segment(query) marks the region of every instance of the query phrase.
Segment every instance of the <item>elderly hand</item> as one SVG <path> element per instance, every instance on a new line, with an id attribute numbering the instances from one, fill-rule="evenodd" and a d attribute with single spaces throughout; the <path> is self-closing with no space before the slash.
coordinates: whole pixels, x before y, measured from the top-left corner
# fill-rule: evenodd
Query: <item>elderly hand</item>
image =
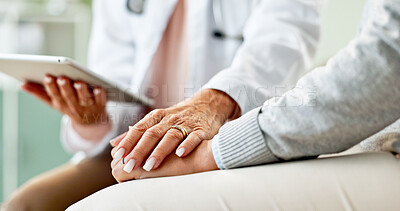
<path id="1" fill-rule="evenodd" d="M 47 74 L 43 81 L 44 86 L 31 82 L 27 82 L 21 86 L 23 90 L 31 94 L 48 105 L 71 118 L 74 129 L 76 129 L 80 135 L 82 130 L 85 134 L 91 128 L 95 129 L 99 132 L 99 128 L 106 129 L 110 129 L 111 127 L 105 107 L 107 99 L 105 91 L 101 88 L 96 88 L 92 91 L 86 83 L 78 81 L 73 82 L 73 81 L 66 77 L 55 77 Z M 90 135 L 89 140 L 98 139 L 96 136 L 101 137 L 102 134 L 96 132 L 96 135 Z M 104 133 L 108 132 L 108 130 L 100 130 Z"/>
<path id="2" fill-rule="evenodd" d="M 121 161 L 121 159 L 114 159 L 111 164 L 112 169 L 112 173 L 114 177 L 119 183 L 130 180 L 135 179 L 139 179 L 170 176 L 175 176 L 196 173 L 215 170 L 219 170 L 214 160 L 212 152 L 212 141 L 203 141 L 190 155 L 184 158 L 180 158 L 173 154 L 166 157 L 162 165 L 158 169 L 148 172 L 141 168 L 137 168 L 137 169 L 128 173 L 123 170 L 125 165 Z"/>
<path id="3" fill-rule="evenodd" d="M 158 109 L 151 112 L 129 130 L 127 134 L 119 137 L 111 141 L 111 145 L 116 146 L 112 154 L 116 160 L 123 158 L 126 165 L 125 169 L 128 173 L 142 165 L 143 161 L 147 160 L 143 168 L 148 171 L 158 168 L 161 164 L 166 156 L 175 150 L 177 155 L 181 157 L 187 156 L 194 149 L 204 140 L 208 140 L 212 139 L 224 122 L 230 119 L 236 118 L 241 114 L 237 103 L 226 94 L 220 91 L 209 89 L 196 94 L 191 98 L 173 107 L 165 109 Z M 189 135 L 185 137 L 183 132 L 177 129 L 171 127 L 175 125 L 185 128 Z"/>

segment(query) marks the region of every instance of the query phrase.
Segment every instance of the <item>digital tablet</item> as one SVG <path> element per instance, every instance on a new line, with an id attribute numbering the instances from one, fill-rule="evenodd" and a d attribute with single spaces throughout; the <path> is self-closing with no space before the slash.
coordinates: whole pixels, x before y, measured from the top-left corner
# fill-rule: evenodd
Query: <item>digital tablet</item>
<path id="1" fill-rule="evenodd" d="M 74 81 L 83 81 L 87 83 L 92 87 L 100 86 L 107 92 L 108 100 L 112 101 L 137 103 L 148 106 L 152 106 L 154 101 L 143 95 L 131 92 L 128 87 L 121 87 L 123 86 L 104 78 L 101 76 L 89 70 L 75 61 L 69 58 L 63 57 L 30 55 L 10 54 L 0 54 L 0 72 L 17 79 L 18 80 L 23 82 L 28 81 L 41 84 L 46 74 L 52 75 L 56 77 L 63 76 L 67 77 Z"/>

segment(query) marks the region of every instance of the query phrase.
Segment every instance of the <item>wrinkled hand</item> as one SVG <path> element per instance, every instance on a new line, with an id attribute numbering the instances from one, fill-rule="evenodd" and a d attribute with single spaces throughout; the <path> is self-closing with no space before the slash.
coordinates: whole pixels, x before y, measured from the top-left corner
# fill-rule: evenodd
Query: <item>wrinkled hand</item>
<path id="1" fill-rule="evenodd" d="M 211 145 L 212 141 L 203 141 L 190 155 L 184 158 L 180 158 L 173 154 L 168 155 L 162 164 L 158 169 L 148 172 L 141 168 L 137 168 L 137 169 L 128 173 L 123 170 L 125 165 L 122 163 L 121 159 L 114 159 L 111 164 L 112 169 L 112 173 L 114 177 L 119 183 L 130 180 L 135 179 L 153 178 L 157 177 L 174 176 L 196 173 L 215 170 L 219 170 L 216 164 L 212 153 L 212 149 Z"/>
<path id="2" fill-rule="evenodd" d="M 158 109 L 151 112 L 129 130 L 127 134 L 121 136 L 111 141 L 111 145 L 117 146 L 111 155 L 117 159 L 124 158 L 123 162 L 129 166 L 124 169 L 128 172 L 138 168 L 147 159 L 143 168 L 148 171 L 158 168 L 166 157 L 175 150 L 178 157 L 184 157 L 188 155 L 204 140 L 211 140 L 225 121 L 236 118 L 241 114 L 239 108 L 235 101 L 226 94 L 220 91 L 210 89 L 198 93 L 191 98 L 173 107 L 165 109 Z M 184 127 L 190 135 L 183 141 L 184 137 L 182 131 L 170 128 L 174 125 L 178 125 Z"/>

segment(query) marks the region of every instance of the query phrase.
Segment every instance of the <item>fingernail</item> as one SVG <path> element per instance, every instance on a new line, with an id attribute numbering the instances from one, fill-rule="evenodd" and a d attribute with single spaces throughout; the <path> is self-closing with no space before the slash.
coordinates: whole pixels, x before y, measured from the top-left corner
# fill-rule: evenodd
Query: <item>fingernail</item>
<path id="1" fill-rule="evenodd" d="M 78 83 L 74 83 L 74 88 L 78 90 L 81 89 L 82 85 Z"/>
<path id="2" fill-rule="evenodd" d="M 184 154 L 185 150 L 185 149 L 186 148 L 182 147 L 176 151 L 176 155 L 179 157 L 180 157 Z"/>
<path id="3" fill-rule="evenodd" d="M 101 93 L 100 89 L 94 89 L 94 93 L 95 95 L 99 95 Z"/>
<path id="4" fill-rule="evenodd" d="M 125 153 L 125 149 L 123 148 L 121 148 L 115 153 L 114 158 L 114 159 L 118 160 L 122 158 Z"/>
<path id="5" fill-rule="evenodd" d="M 152 169 L 154 166 L 156 162 L 156 159 L 153 157 L 151 158 L 147 161 L 143 167 L 144 170 L 148 171 L 152 170 Z"/>
<path id="6" fill-rule="evenodd" d="M 124 166 L 123 170 L 128 173 L 132 173 L 131 172 L 133 169 L 135 165 L 135 161 L 132 159 L 130 159 L 128 163 Z"/>
<path id="7" fill-rule="evenodd" d="M 66 81 L 63 79 L 58 79 L 57 82 L 57 84 L 61 86 L 65 85 Z"/>
<path id="8" fill-rule="evenodd" d="M 52 78 L 47 76 L 46 75 L 45 79 L 44 79 L 46 83 L 48 83 L 52 82 Z"/>
<path id="9" fill-rule="evenodd" d="M 113 146 L 114 146 L 114 138 L 112 141 L 111 139 L 109 143 Z"/>

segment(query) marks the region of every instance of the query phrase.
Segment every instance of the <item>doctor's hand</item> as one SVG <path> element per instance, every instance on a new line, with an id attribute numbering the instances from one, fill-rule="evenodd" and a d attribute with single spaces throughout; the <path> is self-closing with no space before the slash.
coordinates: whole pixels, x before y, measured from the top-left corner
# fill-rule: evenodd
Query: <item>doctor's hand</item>
<path id="1" fill-rule="evenodd" d="M 129 173 L 124 170 L 125 166 L 121 161 L 121 159 L 114 159 L 111 164 L 112 169 L 112 173 L 114 177 L 119 183 L 130 180 L 135 179 L 153 178 L 158 177 L 174 176 L 197 173 L 203 172 L 207 171 L 218 170 L 212 151 L 212 140 L 206 140 L 200 143 L 200 144 L 191 154 L 184 158 L 180 158 L 173 154 L 168 155 L 165 159 L 163 163 L 158 169 L 148 172 L 140 168 L 134 170 Z"/>
<path id="2" fill-rule="evenodd" d="M 85 82 L 77 81 L 73 81 L 66 77 L 55 77 L 47 74 L 43 81 L 44 86 L 36 83 L 27 82 L 21 86 L 22 89 L 62 113 L 69 116 L 72 121 L 73 128 L 84 138 L 91 140 L 98 138 L 92 135 L 88 135 L 92 137 L 85 137 L 86 135 L 81 133 L 81 131 L 89 131 L 88 129 L 93 128 L 98 130 L 100 126 L 104 131 L 108 132 L 107 129 L 111 128 L 105 107 L 107 99 L 105 91 L 101 88 L 96 88 L 92 91 Z"/>
<path id="3" fill-rule="evenodd" d="M 125 170 L 129 172 L 136 169 L 144 163 L 143 169 L 148 171 L 158 168 L 167 156 L 176 150 L 176 154 L 180 157 L 184 157 L 188 155 L 204 140 L 208 140 L 212 139 L 222 125 L 228 120 L 236 118 L 240 116 L 240 110 L 236 102 L 225 93 L 217 90 L 209 89 L 197 93 L 193 97 L 174 106 L 166 109 L 158 109 L 151 112 L 135 125 L 129 129 L 127 133 L 116 138 L 109 143 L 116 148 L 112 151 L 112 155 L 116 160 L 123 158 L 126 166 Z"/>

